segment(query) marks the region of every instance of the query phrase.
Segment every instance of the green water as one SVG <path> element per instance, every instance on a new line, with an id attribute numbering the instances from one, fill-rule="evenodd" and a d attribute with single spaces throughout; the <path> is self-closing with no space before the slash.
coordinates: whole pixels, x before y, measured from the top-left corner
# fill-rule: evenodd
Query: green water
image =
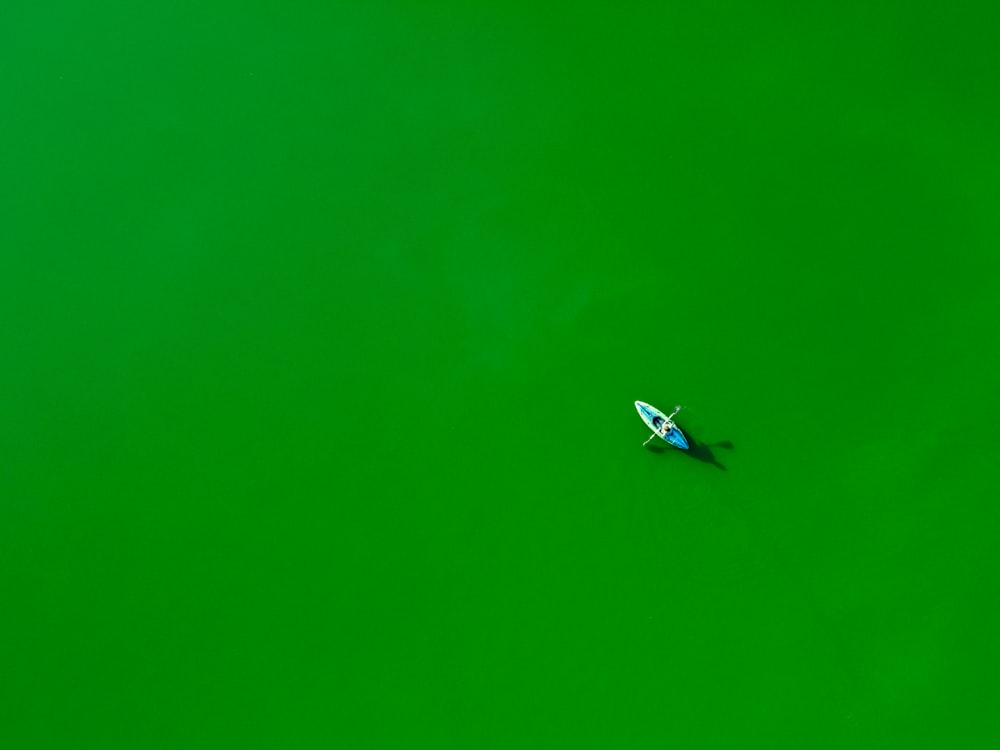
<path id="1" fill-rule="evenodd" d="M 0 10 L 0 227 L 0 745 L 9 748 L 985 748 L 1000 742 L 996 464 L 1000 116 L 997 8 L 949 3 L 546 4 L 526 3 L 12 3 Z M 694 455 L 645 448 L 634 399 L 681 410 L 678 423 L 702 446 Z"/>

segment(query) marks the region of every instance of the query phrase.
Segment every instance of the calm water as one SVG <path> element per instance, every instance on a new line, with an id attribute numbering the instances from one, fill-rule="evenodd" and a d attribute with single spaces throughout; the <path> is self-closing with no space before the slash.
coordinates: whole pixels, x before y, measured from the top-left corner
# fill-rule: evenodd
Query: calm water
<path id="1" fill-rule="evenodd" d="M 940 3 L 716 4 L 709 10 L 559 3 L 249 3 L 69 3 L 58 9 L 14 2 L 1 10 L 0 349 L 0 744 L 12 748 L 414 748 L 988 747 L 998 743 L 997 364 L 1000 117 L 997 9 Z M 682 409 L 678 423 L 703 446 L 693 455 L 645 449 L 634 399 Z"/>

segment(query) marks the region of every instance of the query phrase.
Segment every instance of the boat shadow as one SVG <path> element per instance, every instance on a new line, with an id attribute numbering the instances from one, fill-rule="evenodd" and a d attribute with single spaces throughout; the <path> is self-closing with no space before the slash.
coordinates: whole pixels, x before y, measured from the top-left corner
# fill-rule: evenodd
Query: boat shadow
<path id="1" fill-rule="evenodd" d="M 732 451 L 735 447 L 731 441 L 725 440 L 708 444 L 698 440 L 687 427 L 680 426 L 688 441 L 689 446 L 688 450 L 679 452 L 700 461 L 711 464 L 724 471 L 728 469 L 716 458 L 713 448 L 722 448 Z M 665 446 L 650 443 L 646 448 L 657 453 L 662 453 L 669 449 Z"/>

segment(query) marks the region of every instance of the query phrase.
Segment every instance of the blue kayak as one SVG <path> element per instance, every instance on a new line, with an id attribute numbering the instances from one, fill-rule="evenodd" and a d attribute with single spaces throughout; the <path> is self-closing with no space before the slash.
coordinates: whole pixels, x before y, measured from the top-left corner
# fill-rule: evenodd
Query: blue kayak
<path id="1" fill-rule="evenodd" d="M 653 430 L 654 434 L 670 444 L 682 450 L 687 450 L 689 445 L 685 436 L 679 427 L 672 421 L 672 417 L 680 410 L 679 406 L 675 408 L 674 412 L 668 416 L 654 407 L 642 401 L 635 401 L 635 405 L 640 416 L 649 428 Z"/>

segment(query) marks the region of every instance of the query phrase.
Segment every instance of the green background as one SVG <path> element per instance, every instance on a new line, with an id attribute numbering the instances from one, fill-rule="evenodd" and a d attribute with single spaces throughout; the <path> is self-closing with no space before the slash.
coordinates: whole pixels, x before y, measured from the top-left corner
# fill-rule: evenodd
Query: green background
<path id="1" fill-rule="evenodd" d="M 1000 116 L 1000 12 L 995 4 L 879 3 L 13 2 L 0 9 L 0 737 L 4 748 L 411 748 L 994 747 L 1000 741 L 996 458 Z M 645 448 L 635 398 L 669 409 L 700 446 L 695 455 Z"/>

